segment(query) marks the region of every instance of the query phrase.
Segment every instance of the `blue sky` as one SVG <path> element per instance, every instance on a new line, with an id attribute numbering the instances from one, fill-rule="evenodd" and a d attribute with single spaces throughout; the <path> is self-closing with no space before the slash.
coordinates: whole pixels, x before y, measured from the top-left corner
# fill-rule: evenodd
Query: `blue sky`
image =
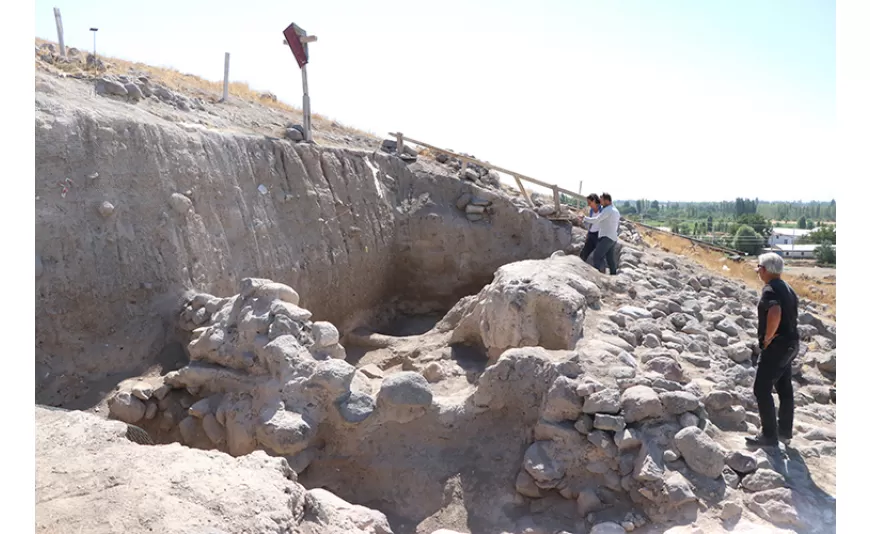
<path id="1" fill-rule="evenodd" d="M 52 7 L 61 8 L 67 45 L 91 49 L 90 26 L 98 26 L 97 53 L 166 66 L 216 80 L 222 76 L 223 52 L 231 51 L 231 77 L 299 106 L 301 102 L 301 77 L 289 51 L 281 45 L 283 27 L 294 21 L 320 39 L 311 46 L 309 80 L 313 111 L 380 135 L 396 130 L 440 146 L 468 152 L 499 165 L 575 190 L 582 179 L 584 192 L 608 190 L 617 198 L 646 198 L 664 200 L 715 200 L 739 196 L 788 200 L 831 199 L 835 113 L 835 1 L 785 0 L 525 1 L 448 1 L 435 3 L 335 1 L 298 2 L 256 1 L 173 2 L 154 0 L 140 6 L 108 1 L 36 1 L 36 36 L 56 39 Z"/>

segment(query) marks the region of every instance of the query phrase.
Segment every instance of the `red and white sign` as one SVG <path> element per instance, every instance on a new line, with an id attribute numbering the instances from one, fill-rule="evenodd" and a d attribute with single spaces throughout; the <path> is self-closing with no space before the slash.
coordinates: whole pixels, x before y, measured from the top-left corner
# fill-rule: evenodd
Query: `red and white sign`
<path id="1" fill-rule="evenodd" d="M 303 38 L 307 36 L 307 33 L 294 23 L 291 23 L 283 32 L 285 38 L 287 43 L 290 47 L 299 66 L 301 68 L 308 63 L 308 49 L 307 42 L 303 42 Z"/>

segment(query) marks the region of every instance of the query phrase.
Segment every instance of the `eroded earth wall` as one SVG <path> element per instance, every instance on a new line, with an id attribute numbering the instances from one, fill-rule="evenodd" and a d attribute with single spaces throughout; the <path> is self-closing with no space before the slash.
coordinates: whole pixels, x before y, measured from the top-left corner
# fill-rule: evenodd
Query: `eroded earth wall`
<path id="1" fill-rule="evenodd" d="M 107 98 L 81 102 L 69 95 L 36 93 L 36 307 L 37 391 L 60 376 L 124 372 L 153 360 L 167 342 L 170 312 L 176 312 L 183 293 L 192 290 L 231 296 L 243 277 L 263 277 L 286 283 L 299 291 L 301 302 L 318 317 L 344 328 L 353 326 L 365 314 L 396 296 L 449 308 L 458 297 L 478 291 L 500 265 L 520 259 L 544 257 L 570 243 L 570 229 L 515 206 L 505 193 L 439 174 L 423 163 L 408 164 L 385 154 L 292 143 L 268 137 L 209 130 L 199 125 L 170 122 Z M 465 194 L 484 198 L 486 217 L 470 222 L 456 202 Z"/>

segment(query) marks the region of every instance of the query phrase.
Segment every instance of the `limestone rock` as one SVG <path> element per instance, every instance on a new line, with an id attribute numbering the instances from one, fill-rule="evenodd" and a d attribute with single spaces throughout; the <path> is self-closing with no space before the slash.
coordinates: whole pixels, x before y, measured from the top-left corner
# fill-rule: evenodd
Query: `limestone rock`
<path id="1" fill-rule="evenodd" d="M 725 466 L 726 453 L 718 443 L 700 429 L 696 427 L 688 427 L 681 430 L 675 435 L 674 442 L 687 464 L 693 471 L 710 478 L 718 478 Z"/>
<path id="2" fill-rule="evenodd" d="M 593 425 L 596 429 L 608 431 L 619 432 L 625 428 L 626 423 L 623 417 L 619 416 L 598 413 L 595 416 Z"/>
<path id="3" fill-rule="evenodd" d="M 351 534 L 393 534 L 386 516 L 383 513 L 347 502 L 326 490 L 318 488 L 307 491 L 305 498 L 305 517 L 324 527 L 324 532 L 345 532 Z"/>
<path id="4" fill-rule="evenodd" d="M 339 413 L 346 422 L 353 424 L 359 423 L 365 420 L 374 413 L 376 404 L 375 399 L 369 395 L 352 391 L 348 397 L 339 401 Z"/>
<path id="5" fill-rule="evenodd" d="M 792 490 L 785 488 L 779 488 L 768 490 L 760 491 L 753 494 L 745 501 L 748 508 L 762 518 L 774 524 L 799 527 L 804 523 L 796 509 Z"/>
<path id="6" fill-rule="evenodd" d="M 148 400 L 153 396 L 154 391 L 152 387 L 149 383 L 145 382 L 138 382 L 132 386 L 131 391 L 132 395 L 144 401 Z"/>
<path id="7" fill-rule="evenodd" d="M 107 201 L 103 201 L 97 208 L 100 215 L 104 218 L 108 218 L 114 213 L 115 209 L 114 205 Z"/>
<path id="8" fill-rule="evenodd" d="M 593 526 L 589 533 L 590 534 L 626 534 L 626 530 L 620 525 L 616 523 L 612 522 L 602 522 L 604 523 L 599 523 Z"/>
<path id="9" fill-rule="evenodd" d="M 109 411 L 112 416 L 119 420 L 129 424 L 134 424 L 141 420 L 145 415 L 146 411 L 146 406 L 141 400 L 131 395 L 131 393 L 126 391 L 121 391 L 108 400 L 108 405 Z"/>
<path id="10" fill-rule="evenodd" d="M 468 303 L 460 303 L 467 307 L 452 334 L 451 342 L 481 345 L 491 358 L 495 358 L 506 350 L 513 347 L 539 346 L 548 349 L 573 349 L 582 336 L 587 305 L 597 305 L 600 299 L 600 291 L 596 285 L 586 279 L 589 275 L 588 266 L 576 256 L 564 256 L 541 260 L 528 260 L 504 265 L 496 271 L 493 281 Z"/>
<path id="11" fill-rule="evenodd" d="M 747 474 L 757 470 L 757 460 L 754 456 L 742 451 L 732 451 L 726 458 L 726 464 L 736 472 L 742 474 Z"/>
<path id="12" fill-rule="evenodd" d="M 698 409 L 700 405 L 699 399 L 694 395 L 685 391 L 671 391 L 658 394 L 665 412 L 674 415 L 678 415 Z"/>
<path id="13" fill-rule="evenodd" d="M 737 363 L 742 363 L 750 360 L 753 350 L 744 343 L 736 343 L 725 348 L 726 353 L 730 359 Z"/>
<path id="14" fill-rule="evenodd" d="M 741 487 L 750 492 L 756 492 L 775 489 L 785 486 L 785 478 L 779 473 L 771 469 L 759 469 L 745 476 L 741 482 Z"/>
<path id="15" fill-rule="evenodd" d="M 179 214 L 184 214 L 192 209 L 192 202 L 189 198 L 182 194 L 178 193 L 173 193 L 170 197 L 169 201 L 172 208 Z"/>
<path id="16" fill-rule="evenodd" d="M 580 417 L 584 402 L 583 398 L 579 395 L 578 390 L 579 382 L 568 378 L 564 376 L 558 376 L 548 391 L 541 415 L 544 419 L 555 422 L 567 420 L 575 421 Z"/>
<path id="17" fill-rule="evenodd" d="M 278 408 L 261 424 L 256 427 L 256 439 L 264 447 L 280 455 L 293 455 L 305 449 L 313 438 L 316 432 L 316 427 L 301 415 L 293 412 Z"/>
<path id="18" fill-rule="evenodd" d="M 621 397 L 621 401 L 623 409 L 623 413 L 626 423 L 634 423 L 644 419 L 661 417 L 664 413 L 663 407 L 658 395 L 652 388 L 641 385 L 627 388 Z"/>
<path id="19" fill-rule="evenodd" d="M 329 347 L 339 343 L 340 335 L 338 330 L 335 326 L 328 322 L 322 321 L 314 322 L 311 328 L 315 344 L 318 347 Z M 296 295 L 296 300 L 298 304 L 298 295 Z"/>
<path id="20" fill-rule="evenodd" d="M 585 400 L 582 409 L 584 413 L 589 414 L 601 413 L 608 414 L 617 414 L 620 410 L 621 404 L 621 400 L 619 391 L 614 389 L 606 389 L 589 395 Z"/>
<path id="21" fill-rule="evenodd" d="M 377 397 L 377 406 L 382 409 L 388 419 L 403 423 L 409 422 L 421 416 L 432 403 L 433 396 L 430 385 L 423 376 L 415 372 L 406 371 L 391 375 L 384 379 Z"/>
<path id="22" fill-rule="evenodd" d="M 531 475 L 524 469 L 519 472 L 516 481 L 515 488 L 518 493 L 529 498 L 541 498 L 541 492 Z"/>
<path id="23" fill-rule="evenodd" d="M 535 481 L 539 488 L 544 489 L 551 489 L 555 488 L 565 475 L 565 466 L 560 462 L 552 457 L 552 453 L 554 445 L 552 441 L 535 441 L 526 451 L 523 464 L 525 469 Z"/>

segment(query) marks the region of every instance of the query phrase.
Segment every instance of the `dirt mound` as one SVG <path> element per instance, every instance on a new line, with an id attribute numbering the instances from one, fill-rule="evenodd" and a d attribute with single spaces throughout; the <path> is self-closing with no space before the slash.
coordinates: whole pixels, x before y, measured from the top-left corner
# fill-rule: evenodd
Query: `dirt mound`
<path id="1" fill-rule="evenodd" d="M 196 450 L 178 445 L 144 446 L 133 443 L 125 437 L 126 425 L 80 412 L 69 412 L 36 407 L 36 507 L 37 511 L 36 532 L 45 534 L 66 532 L 113 533 L 194 533 L 211 534 L 245 532 L 256 534 L 287 532 L 314 534 L 391 534 L 390 526 L 382 513 L 347 503 L 323 489 L 307 491 L 296 480 L 296 475 L 283 459 L 270 457 L 260 451 L 237 459 L 221 453 Z"/>

